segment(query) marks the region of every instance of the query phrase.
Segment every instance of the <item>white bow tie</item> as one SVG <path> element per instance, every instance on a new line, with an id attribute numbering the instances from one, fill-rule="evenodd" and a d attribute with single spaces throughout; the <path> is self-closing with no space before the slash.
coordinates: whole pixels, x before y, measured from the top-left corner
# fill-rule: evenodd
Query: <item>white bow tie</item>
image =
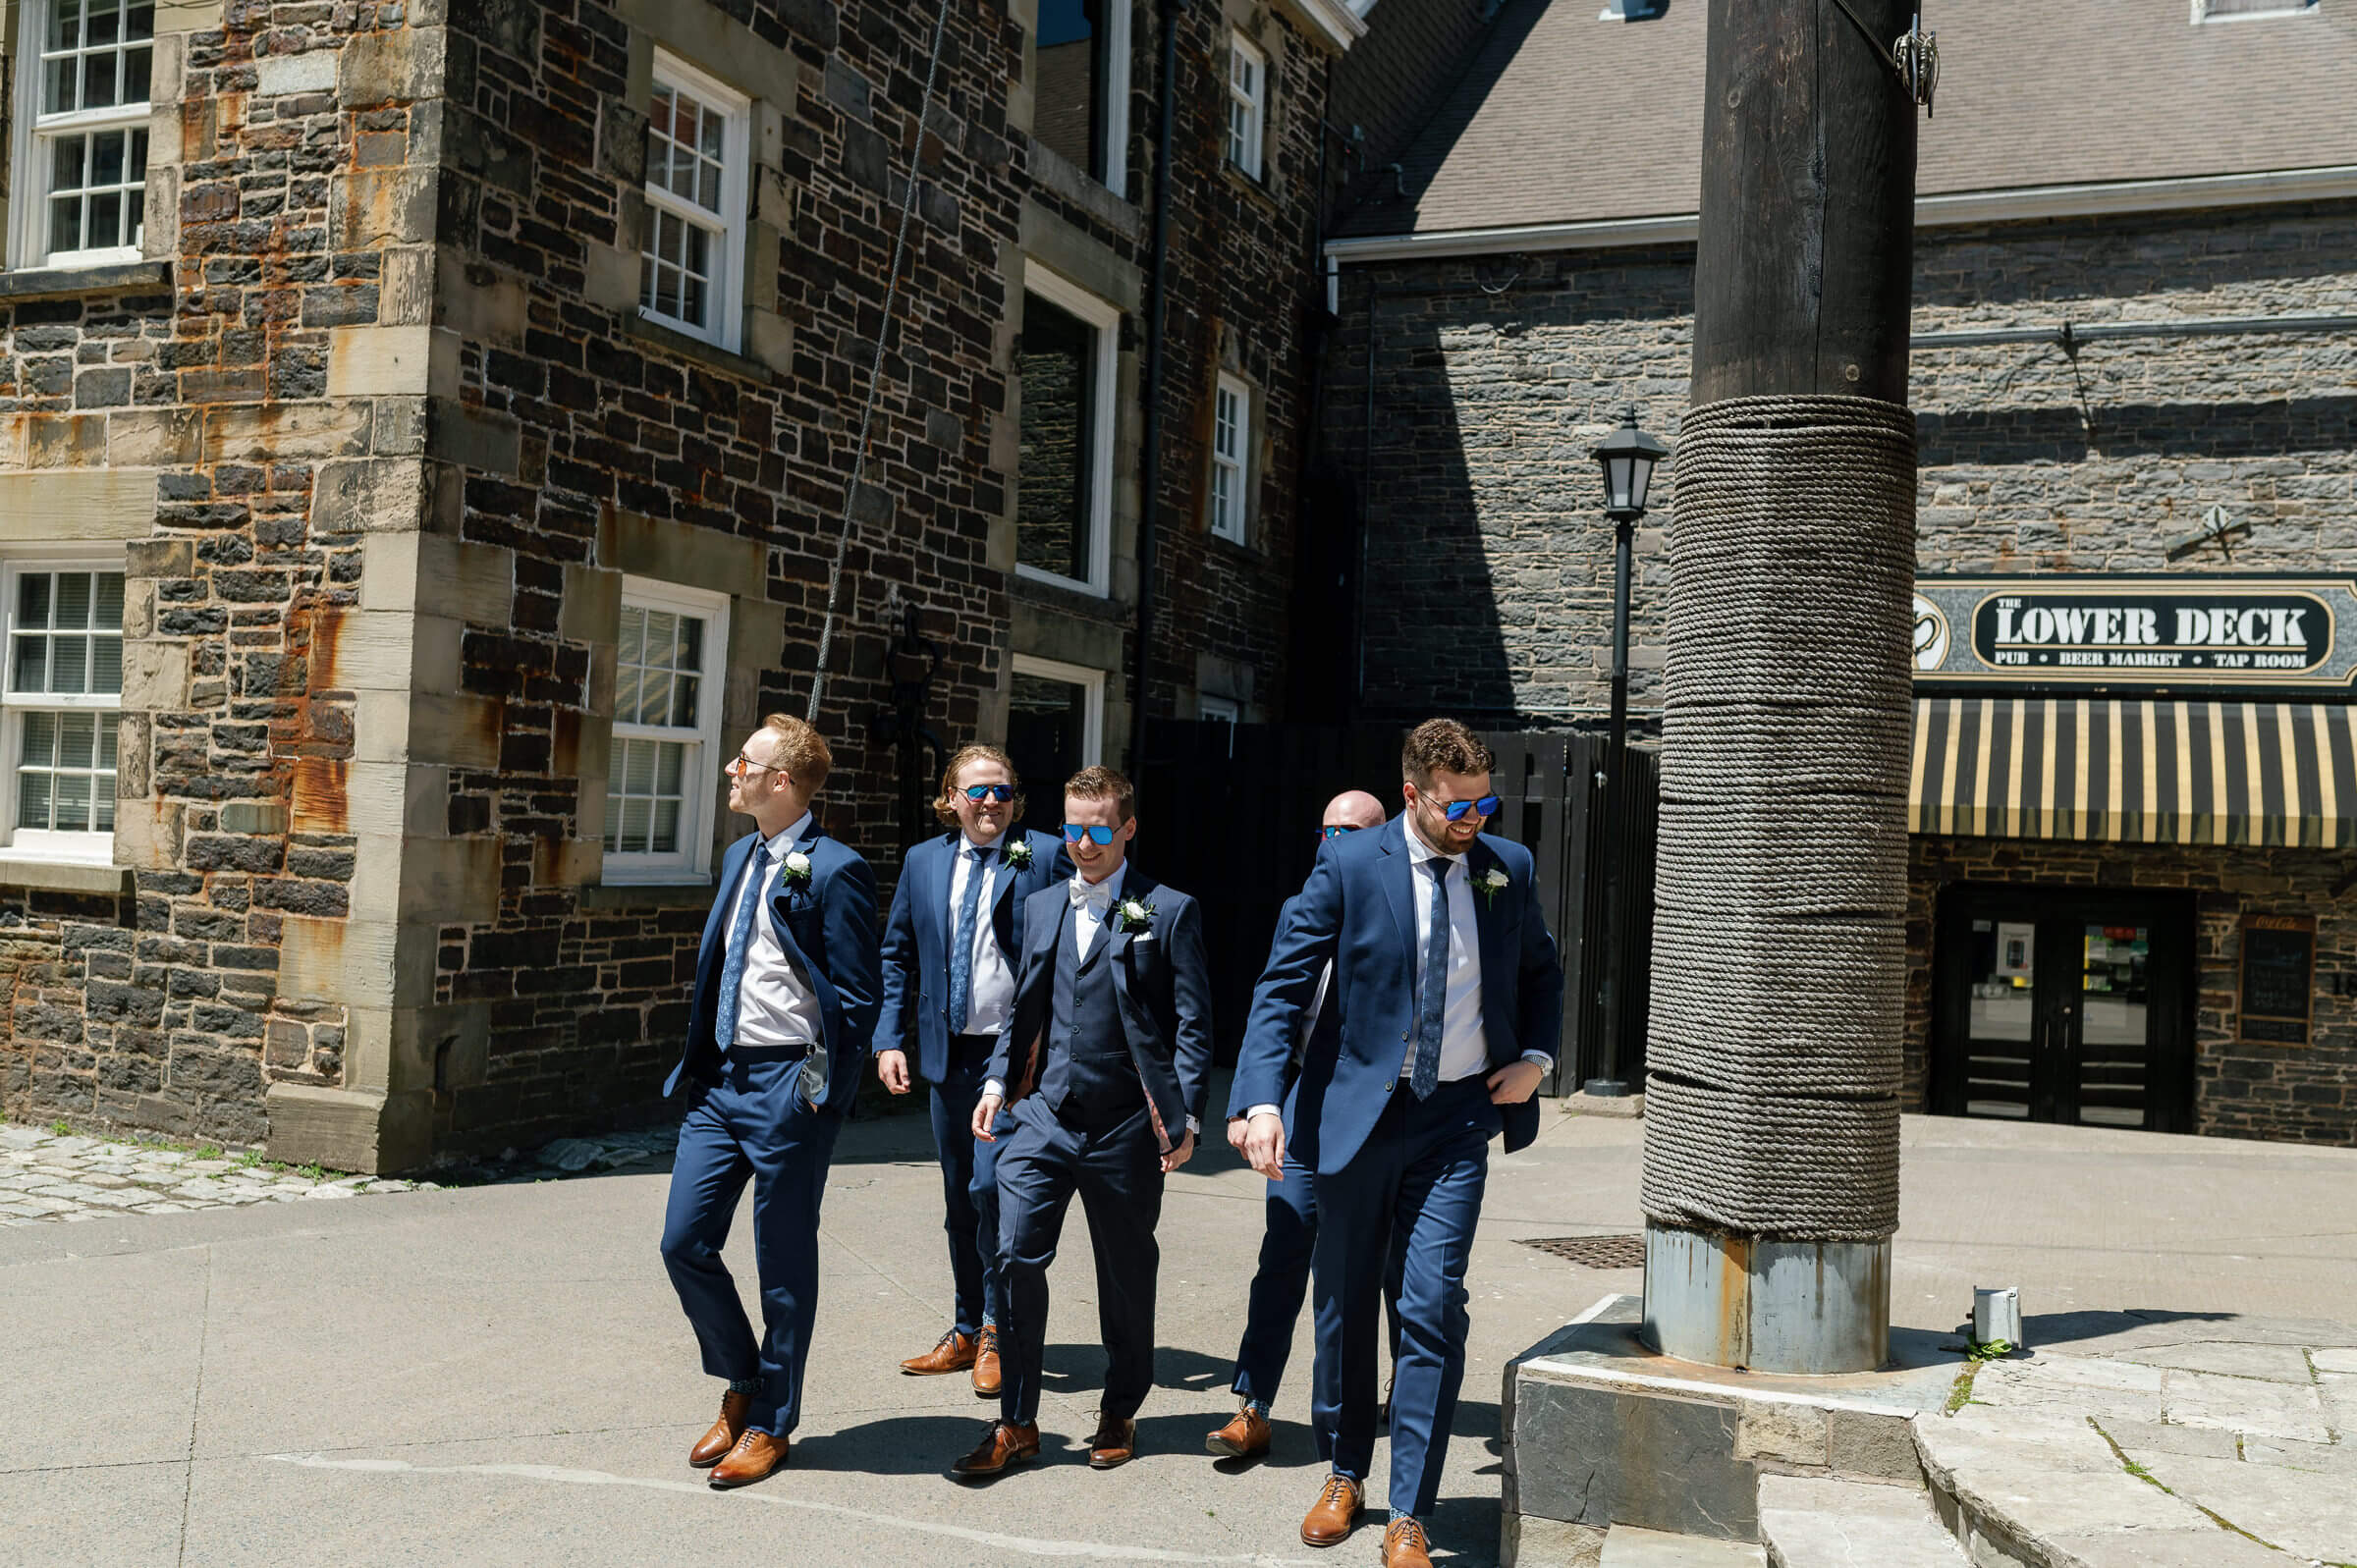
<path id="1" fill-rule="evenodd" d="M 1108 910 L 1112 901 L 1112 890 L 1109 883 L 1090 884 L 1075 876 L 1068 885 L 1071 904 L 1074 909 L 1088 907 L 1101 916 Z"/>

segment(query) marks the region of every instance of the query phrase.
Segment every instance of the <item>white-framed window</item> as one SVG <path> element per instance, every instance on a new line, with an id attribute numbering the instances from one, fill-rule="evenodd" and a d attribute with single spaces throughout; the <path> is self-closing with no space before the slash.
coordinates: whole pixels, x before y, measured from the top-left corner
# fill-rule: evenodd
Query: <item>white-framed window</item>
<path id="1" fill-rule="evenodd" d="M 1255 46 L 1239 35 L 1232 35 L 1230 57 L 1227 157 L 1230 162 L 1254 181 L 1262 178 L 1265 114 L 1268 88 L 1267 57 Z"/>
<path id="2" fill-rule="evenodd" d="M 740 342 L 748 182 L 750 99 L 667 54 L 657 52 L 648 111 L 645 193 L 648 209 L 642 246 L 640 314 L 732 351 Z"/>
<path id="3" fill-rule="evenodd" d="M 68 267 L 137 260 L 141 254 L 154 11 L 153 0 L 24 0 L 13 141 L 17 149 L 9 254 L 20 267 Z"/>
<path id="4" fill-rule="evenodd" d="M 1125 193 L 1131 0 L 1039 0 L 1034 44 L 1033 138 L 1121 196 Z"/>
<path id="5" fill-rule="evenodd" d="M 1210 525 L 1213 534 L 1239 544 L 1248 543 L 1248 492 L 1251 426 L 1251 397 L 1247 385 L 1223 372 L 1216 383 L 1212 452 Z"/>
<path id="6" fill-rule="evenodd" d="M 1017 653 L 1013 659 L 1007 748 L 1020 776 L 1031 783 L 1026 825 L 1051 832 L 1062 819 L 1062 782 L 1075 772 L 1102 762 L 1106 672 Z"/>
<path id="7" fill-rule="evenodd" d="M 2294 16 L 2316 13 L 2321 10 L 2319 0 L 2191 0 L 2192 20 L 2195 24 Z"/>
<path id="8" fill-rule="evenodd" d="M 616 664 L 614 719 L 607 784 L 604 876 L 613 883 L 691 880 L 708 872 L 725 757 L 719 722 L 728 634 L 728 596 L 647 579 L 625 577 Z"/>
<path id="9" fill-rule="evenodd" d="M 8 767 L 4 821 L 10 852 L 24 857 L 105 864 L 112 860 L 123 665 L 124 562 L 61 557 L 13 559 L 0 573 L 0 607 L 5 611 L 5 722 L 0 728 Z"/>
<path id="10" fill-rule="evenodd" d="M 1033 265 L 1026 269 L 1024 312 L 1016 363 L 1020 403 L 1017 495 L 1017 572 L 1100 595 L 1109 592 L 1120 310 L 1115 306 Z"/>

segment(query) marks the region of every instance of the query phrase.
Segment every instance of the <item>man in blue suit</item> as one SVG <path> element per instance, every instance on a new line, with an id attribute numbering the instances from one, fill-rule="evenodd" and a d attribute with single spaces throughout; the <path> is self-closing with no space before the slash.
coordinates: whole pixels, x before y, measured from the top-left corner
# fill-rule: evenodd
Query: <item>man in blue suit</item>
<path id="1" fill-rule="evenodd" d="M 875 1023 L 879 991 L 875 882 L 863 858 L 817 829 L 809 804 L 831 770 L 831 754 L 823 736 L 801 720 L 772 714 L 728 766 L 731 810 L 750 816 L 757 830 L 729 848 L 699 950 L 687 1039 L 664 1093 L 685 1092 L 686 1104 L 668 1199 L 661 1254 L 700 1345 L 705 1372 L 728 1382 L 719 1418 L 688 1454 L 717 1490 L 757 1482 L 787 1462 L 791 1434 L 798 1421 L 818 1285 L 818 1224 L 832 1149 L 854 1095 Z M 748 1178 L 765 1333 L 756 1341 L 721 1250 Z"/>
<path id="2" fill-rule="evenodd" d="M 931 1350 L 901 1362 L 903 1373 L 923 1377 L 967 1370 L 976 1395 L 997 1398 L 1002 1389 L 996 1145 L 976 1140 L 970 1126 L 990 1058 L 1012 1013 L 1028 897 L 1071 873 L 1060 838 L 1014 828 L 1024 805 L 1014 765 L 1001 748 L 979 744 L 963 747 L 951 759 L 933 810 L 949 833 L 910 847 L 904 859 L 882 943 L 883 1001 L 876 1034 L 878 1077 L 895 1096 L 912 1086 L 906 1036 L 915 1033 L 915 1074 L 929 1085 L 931 1121 L 943 1182 L 954 1289 L 954 1324 Z"/>
<path id="3" fill-rule="evenodd" d="M 1219 1458 L 1249 1459 L 1267 1452 L 1272 1438 L 1269 1413 L 1289 1355 L 1296 1322 L 1308 1289 L 1318 1221 L 1314 1174 L 1288 1151 L 1281 1178 L 1266 1183 L 1264 1236 L 1249 1292 L 1246 1324 L 1238 1349 L 1232 1389 L 1240 1398 L 1236 1416 L 1206 1437 L 1207 1451 Z M 1335 797 L 1326 806 L 1319 831 L 1322 844 L 1352 833 L 1381 828 L 1385 820 L 1382 802 L 1366 791 L 1352 789 Z M 1309 1050 L 1334 1051 L 1340 1028 L 1338 1009 L 1325 1005 L 1331 965 L 1322 978 L 1289 1060 L 1288 1092 Z M 1240 1153 L 1248 1126 L 1249 1102 L 1230 1099 L 1229 1140 Z M 1330 1428 L 1333 1412 L 1312 1403 L 1312 1429 Z M 1396 1311 L 1397 1281 L 1387 1273 L 1387 1298 Z M 1291 913 L 1294 900 L 1288 899 L 1280 914 L 1280 931 Z"/>
<path id="4" fill-rule="evenodd" d="M 1480 833 L 1501 802 L 1491 791 L 1492 753 L 1465 726 L 1437 718 L 1415 728 L 1402 750 L 1404 812 L 1381 829 L 1328 843 L 1278 936 L 1251 1003 L 1234 1095 L 1250 1108 L 1244 1150 L 1255 1169 L 1279 1178 L 1288 1153 L 1316 1173 L 1321 1215 L 1314 1256 L 1320 1395 L 1337 1409 L 1333 1432 L 1316 1434 L 1333 1469 L 1300 1531 L 1305 1544 L 1334 1545 L 1347 1538 L 1360 1508 L 1374 1441 L 1377 1297 L 1395 1228 L 1403 1249 L 1384 1568 L 1430 1568 L 1425 1520 L 1435 1504 L 1463 1370 L 1468 1320 L 1464 1276 L 1486 1180 L 1488 1140 L 1503 1130 L 1509 1153 L 1536 1137 L 1538 1112 L 1530 1098 L 1556 1055 L 1563 976 L 1536 895 L 1533 857 L 1519 844 Z M 1330 1047 L 1313 1040 L 1285 1114 L 1287 1066 L 1299 1022 L 1330 963 L 1329 1006 L 1339 1009 L 1341 1031 Z"/>
<path id="5" fill-rule="evenodd" d="M 976 1138 L 1005 1140 L 997 1161 L 1006 1313 L 1002 1413 L 980 1444 L 952 1468 L 961 1478 L 986 1478 L 1036 1455 L 1050 1268 L 1071 1197 L 1077 1192 L 1088 1217 L 1097 1273 L 1100 1327 L 1110 1363 L 1088 1462 L 1101 1470 L 1124 1464 L 1135 1453 L 1135 1415 L 1152 1383 L 1158 1249 L 1154 1237 L 1166 1176 L 1191 1156 L 1211 1066 L 1211 1005 L 1200 907 L 1187 894 L 1156 884 L 1124 859 L 1136 828 L 1133 789 L 1118 772 L 1085 768 L 1065 784 L 1064 836 L 1077 875 L 1032 896 L 1013 1027 L 1003 1034 L 972 1120 Z"/>

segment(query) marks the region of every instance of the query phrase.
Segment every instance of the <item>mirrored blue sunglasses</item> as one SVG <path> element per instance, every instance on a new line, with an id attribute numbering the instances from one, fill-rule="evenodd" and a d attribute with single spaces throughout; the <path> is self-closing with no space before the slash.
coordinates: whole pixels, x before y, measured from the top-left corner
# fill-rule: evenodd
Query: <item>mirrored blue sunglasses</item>
<path id="1" fill-rule="evenodd" d="M 1077 844 L 1085 837 L 1101 846 L 1110 845 L 1118 832 L 1114 827 L 1103 825 L 1083 825 L 1067 822 L 1063 826 L 1063 833 L 1067 843 Z"/>
<path id="2" fill-rule="evenodd" d="M 1491 794 L 1472 800 L 1448 802 L 1444 807 L 1445 816 L 1449 822 L 1459 822 L 1469 812 L 1485 818 L 1496 814 L 1503 802 L 1502 796 Z"/>
<path id="3" fill-rule="evenodd" d="M 1360 831 L 1356 825 L 1326 825 L 1317 830 L 1319 837 L 1323 839 L 1331 840 L 1343 835 Z"/>
<path id="4" fill-rule="evenodd" d="M 979 801 L 986 799 L 1003 803 L 1012 801 L 1014 791 L 1012 785 L 996 784 L 979 784 L 965 787 L 964 792 L 968 800 Z"/>

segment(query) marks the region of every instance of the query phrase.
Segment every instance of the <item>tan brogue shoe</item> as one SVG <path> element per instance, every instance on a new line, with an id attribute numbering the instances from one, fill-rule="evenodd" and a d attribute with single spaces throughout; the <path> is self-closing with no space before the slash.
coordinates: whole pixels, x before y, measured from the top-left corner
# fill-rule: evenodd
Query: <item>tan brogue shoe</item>
<path id="1" fill-rule="evenodd" d="M 1206 1441 L 1207 1451 L 1216 1457 L 1249 1459 L 1266 1453 L 1271 1444 L 1271 1426 L 1265 1417 L 1247 1402 L 1230 1422 L 1217 1431 L 1208 1434 Z"/>
<path id="2" fill-rule="evenodd" d="M 1410 1516 L 1393 1520 L 1387 1528 L 1382 1552 L 1382 1568 L 1432 1568 L 1429 1552 L 1430 1542 L 1421 1525 Z"/>
<path id="3" fill-rule="evenodd" d="M 900 1366 L 904 1374 L 915 1376 L 941 1375 L 965 1370 L 975 1364 L 977 1337 L 961 1333 L 954 1327 L 945 1333 L 932 1349 L 920 1355 L 903 1361 Z"/>
<path id="4" fill-rule="evenodd" d="M 707 1469 L 715 1465 L 734 1448 L 745 1430 L 750 1401 L 748 1393 L 730 1391 L 724 1394 L 718 1419 L 702 1437 L 691 1447 L 688 1462 L 694 1468 Z"/>
<path id="5" fill-rule="evenodd" d="M 998 1475 L 1014 1465 L 1036 1457 L 1041 1449 L 1037 1423 L 1019 1425 L 1002 1420 L 994 1423 L 983 1440 L 976 1448 L 953 1465 L 951 1474 L 964 1478 L 986 1478 Z"/>
<path id="6" fill-rule="evenodd" d="M 1089 1463 L 1092 1468 L 1103 1470 L 1116 1468 L 1129 1461 L 1134 1455 L 1136 1425 L 1133 1419 L 1113 1417 L 1101 1412 L 1099 1424 L 1089 1442 Z"/>
<path id="7" fill-rule="evenodd" d="M 996 1399 L 1001 1395 L 1003 1384 L 1003 1370 L 996 1326 L 985 1323 L 979 1331 L 971 1372 L 971 1383 L 976 1397 Z"/>
<path id="8" fill-rule="evenodd" d="M 788 1463 L 790 1439 L 747 1429 L 726 1456 L 709 1473 L 709 1486 L 716 1489 L 728 1489 L 759 1482 Z"/>
<path id="9" fill-rule="evenodd" d="M 1338 1474 L 1329 1474 L 1317 1500 L 1303 1520 L 1300 1535 L 1304 1543 L 1316 1547 L 1334 1546 L 1345 1541 L 1354 1529 L 1362 1503 L 1362 1489 L 1357 1482 Z"/>

